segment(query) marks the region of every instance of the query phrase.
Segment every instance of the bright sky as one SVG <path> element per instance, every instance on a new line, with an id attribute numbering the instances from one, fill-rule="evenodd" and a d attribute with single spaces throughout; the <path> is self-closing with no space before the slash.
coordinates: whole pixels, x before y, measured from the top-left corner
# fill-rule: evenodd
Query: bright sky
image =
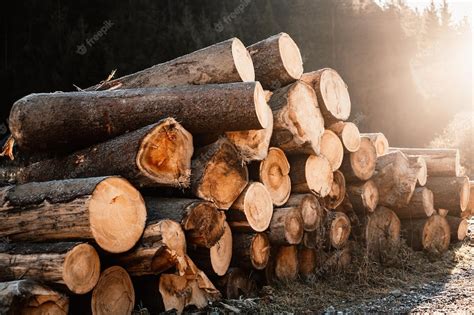
<path id="1" fill-rule="evenodd" d="M 460 21 L 465 16 L 467 16 L 471 22 L 471 28 L 474 23 L 472 23 L 473 19 L 473 11 L 474 7 L 473 0 L 449 0 L 447 1 L 452 13 L 453 20 L 455 23 Z M 418 8 L 421 13 L 429 4 L 430 4 L 431 0 L 404 0 L 408 5 L 414 8 Z M 434 0 L 435 4 L 438 8 L 442 4 L 442 0 Z"/>

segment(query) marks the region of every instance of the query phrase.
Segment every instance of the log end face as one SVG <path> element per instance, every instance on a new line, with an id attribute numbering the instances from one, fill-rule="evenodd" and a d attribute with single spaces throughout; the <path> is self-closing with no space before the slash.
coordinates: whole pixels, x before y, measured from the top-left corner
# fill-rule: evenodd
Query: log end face
<path id="1" fill-rule="evenodd" d="M 244 202 L 244 207 L 243 209 L 247 220 L 250 226 L 257 232 L 263 232 L 269 227 L 271 220 L 273 212 L 273 205 L 271 197 L 268 191 L 262 183 L 258 182 L 250 183 L 245 195 Z"/>
<path id="2" fill-rule="evenodd" d="M 344 213 L 340 212 L 335 212 L 335 218 L 332 220 L 330 228 L 329 235 L 330 242 L 332 247 L 339 249 L 343 248 L 347 241 L 349 237 L 351 230 L 351 224 L 349 218 Z"/>
<path id="3" fill-rule="evenodd" d="M 297 246 L 293 245 L 288 246 L 280 246 L 280 247 L 275 258 L 276 262 L 274 268 L 275 275 L 277 279 L 285 281 L 291 281 L 296 279 L 298 275 L 298 251 Z"/>
<path id="4" fill-rule="evenodd" d="M 450 227 L 448 222 L 446 218 L 435 214 L 428 219 L 423 227 L 422 242 L 423 249 L 430 253 L 435 254 L 441 254 L 448 250 L 450 242 Z"/>
<path id="5" fill-rule="evenodd" d="M 216 244 L 210 248 L 210 258 L 212 267 L 214 271 L 217 275 L 222 276 L 226 273 L 230 265 L 232 257 L 232 235 L 231 230 L 229 225 L 225 221 L 224 226 L 224 233 Z"/>
<path id="6" fill-rule="evenodd" d="M 461 211 L 465 211 L 468 207 L 470 199 L 470 186 L 468 177 L 463 177 L 463 179 L 460 186 L 460 207 Z"/>
<path id="7" fill-rule="evenodd" d="M 338 120 L 347 120 L 349 117 L 351 109 L 351 103 L 347 86 L 339 74 L 334 69 L 327 68 L 321 73 L 319 91 L 324 104 L 320 104 L 331 114 L 331 116 Z"/>
<path id="8" fill-rule="evenodd" d="M 388 153 L 389 151 L 389 144 L 387 139 L 384 134 L 380 133 L 378 133 L 374 140 L 374 145 L 376 149 L 377 156 L 380 156 Z"/>
<path id="9" fill-rule="evenodd" d="M 259 82 L 255 82 L 254 97 L 255 110 L 262 129 L 268 128 L 272 120 L 272 113 L 270 108 L 266 101 L 265 92 Z"/>
<path id="10" fill-rule="evenodd" d="M 220 212 L 213 203 L 201 201 L 196 204 L 192 205 L 192 211 L 189 211 L 187 216 L 182 222 L 184 230 L 187 232 L 188 240 L 189 242 L 199 246 L 210 248 L 215 245 L 224 233 L 226 216 L 221 210 Z"/>
<path id="11" fill-rule="evenodd" d="M 262 270 L 266 267 L 270 257 L 270 252 L 271 246 L 268 237 L 265 233 L 257 233 L 252 240 L 251 244 L 250 255 L 251 262 L 253 267 L 258 270 Z"/>
<path id="12" fill-rule="evenodd" d="M 322 225 L 324 217 L 324 211 L 319 202 L 315 196 L 311 194 L 306 194 L 301 203 L 301 212 L 303 220 L 304 226 L 304 231 L 310 232 L 315 230 Z"/>
<path id="13" fill-rule="evenodd" d="M 302 241 L 304 234 L 304 224 L 300 209 L 294 207 L 287 215 L 285 219 L 285 238 L 288 244 L 298 244 Z"/>
<path id="14" fill-rule="evenodd" d="M 368 180 L 363 186 L 363 191 L 362 200 L 365 207 L 369 212 L 373 212 L 377 207 L 379 199 L 379 192 L 377 187 L 375 184 L 372 180 Z"/>
<path id="15" fill-rule="evenodd" d="M 90 244 L 80 244 L 71 249 L 67 254 L 64 261 L 63 270 L 63 279 L 69 290 L 77 294 L 84 294 L 92 290 L 98 282 L 100 274 L 100 261 L 99 256 L 95 249 Z"/>
<path id="16" fill-rule="evenodd" d="M 361 142 L 359 129 L 358 128 L 354 123 L 350 122 L 344 122 L 344 127 L 341 134 L 341 138 L 344 145 L 346 149 L 350 152 L 356 152 L 360 147 L 360 142 Z"/>
<path id="17" fill-rule="evenodd" d="M 279 44 L 279 50 L 283 65 L 289 77 L 294 80 L 298 80 L 302 76 L 303 72 L 303 62 L 301 54 L 299 49 L 297 45 L 291 37 L 287 33 L 282 33 L 278 40 Z"/>
<path id="18" fill-rule="evenodd" d="M 343 144 L 339 138 L 333 131 L 326 129 L 323 133 L 321 140 L 320 149 L 320 153 L 326 157 L 329 161 L 333 172 L 339 169 L 342 163 L 344 152 Z"/>
<path id="19" fill-rule="evenodd" d="M 469 225 L 469 223 L 467 219 L 463 219 L 460 223 L 457 232 L 457 240 L 462 241 L 465 239 L 468 233 Z"/>
<path id="20" fill-rule="evenodd" d="M 145 203 L 141 195 L 127 180 L 117 177 L 108 177 L 99 183 L 96 187 L 92 195 L 89 205 L 89 218 L 92 235 L 99 246 L 105 250 L 112 253 L 122 253 L 132 248 L 140 238 L 144 230 L 146 218 L 146 210 Z"/>
<path id="21" fill-rule="evenodd" d="M 361 137 L 361 141 L 359 150 L 350 154 L 350 163 L 355 176 L 361 180 L 365 181 L 371 178 L 375 171 L 377 155 L 375 147 L 368 137 Z"/>
<path id="22" fill-rule="evenodd" d="M 305 171 L 306 181 L 308 186 L 310 190 L 318 196 L 323 197 L 327 196 L 330 193 L 334 176 L 332 171 L 331 166 L 327 158 L 323 156 L 310 155 L 306 162 Z"/>
<path id="23" fill-rule="evenodd" d="M 288 199 L 291 192 L 291 182 L 289 174 L 290 170 L 290 165 L 284 153 L 281 149 L 274 147 L 269 149 L 267 157 L 262 162 L 260 165 L 260 179 L 267 189 L 275 206 L 282 206 Z"/>
<path id="24" fill-rule="evenodd" d="M 252 59 L 248 51 L 242 42 L 238 39 L 234 37 L 232 44 L 232 55 L 234 62 L 235 67 L 242 81 L 245 82 L 255 81 L 255 73 Z"/>
<path id="25" fill-rule="evenodd" d="M 161 236 L 161 241 L 166 247 L 169 251 L 173 260 L 177 266 L 177 270 L 183 270 L 183 266 L 182 266 L 186 252 L 186 238 L 180 224 L 171 220 L 160 220 L 154 228 L 156 228 Z M 157 261 L 154 259 L 152 263 L 152 270 L 154 266 L 158 266 Z"/>
<path id="26" fill-rule="evenodd" d="M 422 157 L 421 156 L 417 158 L 417 165 L 419 168 L 417 174 L 417 182 L 419 186 L 425 186 L 427 181 L 428 175 L 426 160 Z"/>

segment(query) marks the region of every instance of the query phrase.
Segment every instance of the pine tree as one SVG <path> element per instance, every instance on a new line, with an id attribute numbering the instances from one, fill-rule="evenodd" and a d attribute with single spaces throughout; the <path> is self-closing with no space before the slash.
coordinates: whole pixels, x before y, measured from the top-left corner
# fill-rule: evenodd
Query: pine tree
<path id="1" fill-rule="evenodd" d="M 444 32 L 449 31 L 452 20 L 451 21 L 452 16 L 449 6 L 446 0 L 443 0 L 443 2 L 440 9 L 440 19 L 441 25 L 440 25 L 443 31 Z"/>

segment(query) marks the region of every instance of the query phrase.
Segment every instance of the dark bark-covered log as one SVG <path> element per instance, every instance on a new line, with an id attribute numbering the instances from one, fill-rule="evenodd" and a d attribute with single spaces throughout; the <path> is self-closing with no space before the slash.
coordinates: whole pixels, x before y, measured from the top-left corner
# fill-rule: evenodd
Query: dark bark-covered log
<path id="1" fill-rule="evenodd" d="M 343 121 L 348 119 L 351 111 L 351 103 L 347 86 L 341 77 L 335 70 L 329 68 L 326 68 L 303 74 L 301 80 L 311 85 L 316 92 L 318 102 L 324 117 L 325 126 L 329 126 L 339 121 Z"/>
<path id="2" fill-rule="evenodd" d="M 303 218 L 304 230 L 308 232 L 314 231 L 318 229 L 322 228 L 325 218 L 326 213 L 324 209 L 321 205 L 316 197 L 312 194 L 292 194 L 289 199 L 285 205 L 287 207 L 296 207 L 300 209 Z"/>
<path id="3" fill-rule="evenodd" d="M 422 188 L 426 184 L 428 176 L 427 165 L 425 159 L 421 156 L 407 156 L 408 159 L 410 164 L 410 167 L 416 170 L 417 178 L 417 186 L 421 186 Z"/>
<path id="4" fill-rule="evenodd" d="M 254 268 L 258 270 L 264 269 L 267 265 L 270 255 L 270 242 L 266 233 L 245 233 L 233 232 L 233 255 L 232 253 L 233 260 L 232 265 L 241 267 L 245 269 L 250 269 Z"/>
<path id="5" fill-rule="evenodd" d="M 316 270 L 318 274 L 325 274 L 329 275 L 338 274 L 346 271 L 350 267 L 352 260 L 352 251 L 351 246 L 348 245 L 340 249 L 332 251 L 328 253 L 318 252 L 319 256 L 323 256 L 316 259 L 321 259 L 320 266 Z"/>
<path id="6" fill-rule="evenodd" d="M 103 249 L 112 253 L 119 253 L 124 252 L 132 248 L 142 235 L 145 226 L 146 214 L 145 204 L 139 192 L 125 179 L 118 177 L 96 177 L 44 182 L 34 182 L 15 186 L 3 187 L 0 191 L 0 238 L 4 237 L 14 241 L 38 242 L 68 240 L 93 240 Z"/>
<path id="7" fill-rule="evenodd" d="M 248 82 L 219 85 L 185 86 L 170 88 L 156 88 L 86 92 L 45 93 L 29 95 L 15 102 L 10 113 L 9 126 L 15 141 L 22 150 L 35 151 L 39 150 L 56 151 L 65 148 L 69 150 L 83 148 L 115 137 L 157 122 L 168 117 L 172 117 L 181 123 L 185 129 L 192 133 L 219 133 L 229 131 L 267 128 L 271 115 L 261 85 L 257 82 Z"/>
<path id="8" fill-rule="evenodd" d="M 131 314 L 135 304 L 135 293 L 131 279 L 126 270 L 118 266 L 112 266 L 103 271 L 97 284 L 92 293 L 91 309 L 93 315 L 120 314 Z"/>
<path id="9" fill-rule="evenodd" d="M 251 273 L 239 268 L 232 267 L 234 268 L 230 268 L 224 276 L 218 279 L 216 285 L 223 294 L 226 299 L 238 299 L 242 297 L 247 298 L 255 297 L 257 294 L 257 286 L 256 282 L 253 278 Z"/>
<path id="10" fill-rule="evenodd" d="M 434 208 L 444 208 L 449 210 L 449 214 L 453 216 L 461 216 L 462 212 L 466 211 L 469 202 L 470 194 L 470 186 L 468 177 L 431 177 L 430 175 L 425 186 L 433 192 L 434 196 Z"/>
<path id="11" fill-rule="evenodd" d="M 284 281 L 293 281 L 297 279 L 299 269 L 298 266 L 298 247 L 295 245 L 290 245 L 288 246 L 280 246 L 276 252 L 274 259 L 274 275 L 277 280 Z"/>
<path id="12" fill-rule="evenodd" d="M 210 248 L 219 240 L 224 232 L 224 228 L 226 217 L 224 213 L 218 210 L 216 206 L 210 202 L 197 199 L 145 197 L 145 201 L 147 209 L 147 219 L 148 223 L 153 223 L 165 219 L 169 219 L 179 223 L 186 234 L 187 242 L 194 245 Z"/>
<path id="13" fill-rule="evenodd" d="M 361 133 L 360 136 L 369 138 L 370 140 L 373 144 L 376 149 L 376 151 L 377 157 L 388 153 L 389 149 L 389 144 L 387 139 L 384 134 L 379 132 L 380 133 Z"/>
<path id="14" fill-rule="evenodd" d="M 327 237 L 326 228 L 324 224 L 326 222 L 322 222 L 321 227 L 313 231 L 308 232 L 304 232 L 304 234 L 303 239 L 301 244 L 308 248 L 321 249 L 324 247 L 327 241 L 326 238 Z M 325 215 L 324 218 L 325 220 Z"/>
<path id="15" fill-rule="evenodd" d="M 275 206 L 282 206 L 289 198 L 291 191 L 291 182 L 289 174 L 290 170 L 290 165 L 283 151 L 279 148 L 271 147 L 268 151 L 267 157 L 261 161 L 256 162 L 249 164 L 249 172 L 251 180 L 260 181 L 266 188 L 271 197 L 272 201 Z"/>
<path id="16" fill-rule="evenodd" d="M 326 129 L 323 134 L 321 139 L 320 150 L 320 154 L 327 158 L 331 166 L 331 170 L 334 172 L 339 169 L 342 163 L 344 154 L 344 149 L 341 141 L 337 135 L 333 131 Z"/>
<path id="17" fill-rule="evenodd" d="M 123 135 L 110 140 L 76 152 L 68 156 L 38 162 L 17 170 L 15 174 L 3 174 L 2 182 L 23 183 L 33 181 L 44 181 L 60 179 L 114 175 L 121 175 L 139 187 L 162 186 L 189 187 L 191 157 L 193 153 L 192 136 L 181 125 L 171 118 L 167 118 L 157 123 Z M 5 179 L 5 175 L 9 175 L 11 177 Z"/>
<path id="18" fill-rule="evenodd" d="M 403 220 L 406 219 L 421 219 L 426 218 L 432 215 L 436 212 L 433 205 L 433 192 L 424 186 L 416 188 L 410 201 L 407 206 L 400 208 L 395 208 L 393 209 L 399 218 Z"/>
<path id="19" fill-rule="evenodd" d="M 25 243 L 6 243 L 0 244 L 0 281 L 10 281 L 20 279 L 29 279 L 57 284 L 64 285 L 72 292 L 78 294 L 83 294 L 92 290 L 98 281 L 100 273 L 100 262 L 99 257 L 95 249 L 90 245 L 84 243 L 64 242 L 58 243 L 37 243 L 33 244 Z"/>
<path id="20" fill-rule="evenodd" d="M 407 157 L 399 151 L 394 151 L 377 158 L 376 168 L 376 172 L 372 179 L 376 185 L 379 191 L 379 204 L 385 206 L 392 208 L 401 208 L 408 205 L 415 189 L 417 181 L 417 175 L 415 170 L 411 168 Z"/>
<path id="21" fill-rule="evenodd" d="M 450 237 L 451 233 L 449 224 L 446 218 L 436 214 L 435 214 L 426 219 L 402 220 L 402 235 L 407 239 L 407 244 L 415 250 L 424 250 L 432 254 L 438 255 L 447 251 L 450 243 Z"/>
<path id="22" fill-rule="evenodd" d="M 270 224 L 269 231 L 269 238 L 271 243 L 276 245 L 299 244 L 303 237 L 304 229 L 304 225 L 303 220 L 300 209 L 295 207 L 289 207 L 285 208 L 278 208 L 274 210 L 273 216 Z"/>
<path id="23" fill-rule="evenodd" d="M 266 230 L 270 224 L 273 212 L 273 206 L 271 197 L 264 185 L 259 182 L 250 182 L 244 190 L 231 206 L 231 210 L 227 211 L 227 216 L 229 221 L 246 221 L 253 230 L 257 232 L 262 232 Z"/>
<path id="24" fill-rule="evenodd" d="M 264 88 L 272 90 L 285 86 L 299 79 L 303 73 L 303 63 L 300 51 L 297 45 L 289 35 L 285 33 L 280 33 L 275 35 L 247 47 L 252 59 L 255 70 L 255 79 L 261 82 Z"/>
<path id="25" fill-rule="evenodd" d="M 316 258 L 317 254 L 316 250 L 312 248 L 308 248 L 304 246 L 300 246 L 298 250 L 298 262 L 299 272 L 300 276 L 305 277 L 307 277 L 313 274 L 314 274 L 316 266 Z"/>
<path id="26" fill-rule="evenodd" d="M 164 63 L 155 65 L 151 67 L 135 73 L 131 74 L 88 88 L 87 90 L 103 90 L 120 88 L 125 89 L 145 87 L 151 87 L 188 85 L 197 85 L 219 83 L 225 83 L 245 81 L 255 81 L 255 75 L 252 60 L 247 50 L 241 41 L 235 37 L 227 40 L 199 50 Z"/>
<path id="27" fill-rule="evenodd" d="M 333 180 L 329 194 L 324 198 L 324 204 L 327 209 L 331 209 L 333 210 L 337 208 L 343 201 L 345 197 L 346 193 L 346 185 L 345 178 L 342 172 L 336 170 L 333 174 Z"/>
<path id="28" fill-rule="evenodd" d="M 211 144 L 200 149 L 192 161 L 192 173 L 191 184 L 192 192 L 198 197 L 214 203 L 220 209 L 227 210 L 244 190 L 248 183 L 248 170 L 246 166 L 242 164 L 237 151 L 233 145 L 225 138 L 221 138 L 212 144 Z"/>
<path id="29" fill-rule="evenodd" d="M 361 140 L 359 148 L 357 151 L 349 153 L 345 155 L 340 169 L 343 173 L 346 179 L 346 182 L 350 182 L 363 181 L 370 179 L 374 173 L 375 169 L 376 162 L 377 156 L 375 147 L 369 139 L 365 137 L 361 137 Z"/>
<path id="30" fill-rule="evenodd" d="M 29 280 L 19 280 L 15 281 L 0 283 L 0 314 L 38 314 L 67 315 L 69 308 L 69 298 L 65 295 L 54 290 L 40 283 Z"/>
<path id="31" fill-rule="evenodd" d="M 453 243 L 461 241 L 463 241 L 467 236 L 469 225 L 468 220 L 464 218 L 462 218 L 451 216 L 447 215 L 449 216 L 446 216 L 447 221 L 450 227 L 451 234 L 450 238 Z"/>
<path id="32" fill-rule="evenodd" d="M 179 223 L 169 220 L 149 220 L 139 244 L 135 248 L 128 252 L 116 257 L 117 264 L 125 268 L 130 275 L 135 276 L 151 275 L 161 273 L 171 268 L 176 268 L 181 274 L 186 267 L 185 255 L 186 253 L 186 242 L 185 235 Z"/>
<path id="33" fill-rule="evenodd" d="M 292 188 L 292 192 L 297 193 L 313 193 L 319 197 L 325 197 L 330 193 L 333 180 L 333 172 L 331 171 L 331 167 L 328 160 L 324 156 L 308 155 L 299 155 L 297 156 L 290 156 L 289 160 L 290 164 L 290 176 Z"/>
<path id="34" fill-rule="evenodd" d="M 458 177 L 462 176 L 462 168 L 460 162 L 460 155 L 458 149 L 440 149 L 402 148 L 390 147 L 389 150 L 391 151 L 395 151 L 399 150 L 408 156 L 421 156 L 425 159 L 427 166 L 428 176 L 432 177 L 434 176 L 449 177 L 454 176 Z"/>
<path id="35" fill-rule="evenodd" d="M 324 122 L 319 108 L 314 90 L 308 85 L 301 81 L 298 81 L 292 84 L 275 91 L 270 99 L 269 104 L 273 112 L 273 133 L 271 141 L 271 145 L 281 148 L 287 153 L 293 154 L 297 153 L 316 154 L 320 154 L 320 142 L 324 129 Z"/>
<path id="36" fill-rule="evenodd" d="M 368 180 L 368 181 L 360 183 L 356 183 L 349 185 L 346 189 L 348 198 L 350 202 L 355 209 L 357 213 L 372 212 L 376 209 L 379 199 L 379 192 L 377 187 L 372 180 Z"/>
<path id="37" fill-rule="evenodd" d="M 329 250 L 331 248 L 340 249 L 344 247 L 348 240 L 351 232 L 351 224 L 348 216 L 341 212 L 333 211 L 328 211 L 326 217 L 325 225 L 326 237 L 326 246 Z"/>
<path id="38" fill-rule="evenodd" d="M 346 151 L 351 152 L 356 152 L 360 147 L 361 138 L 360 137 L 360 133 L 358 127 L 354 123 L 350 122 L 345 122 L 339 121 L 326 128 L 336 133 L 340 139 Z"/>

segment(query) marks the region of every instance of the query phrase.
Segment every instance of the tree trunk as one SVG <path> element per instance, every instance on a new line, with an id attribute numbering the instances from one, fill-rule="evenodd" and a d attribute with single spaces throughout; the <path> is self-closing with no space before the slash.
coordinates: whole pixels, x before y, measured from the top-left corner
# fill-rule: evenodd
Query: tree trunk
<path id="1" fill-rule="evenodd" d="M 216 284 L 226 299 L 238 299 L 242 296 L 245 298 L 257 297 L 257 285 L 255 281 L 252 277 L 252 273 L 239 268 L 229 268 L 229 269 L 225 276 L 221 277 Z"/>
<path id="2" fill-rule="evenodd" d="M 311 85 L 314 89 L 318 98 L 318 102 L 324 117 L 325 126 L 329 126 L 339 121 L 343 121 L 348 119 L 351 111 L 351 103 L 347 86 L 341 77 L 335 70 L 329 68 L 325 68 L 319 70 L 303 74 L 301 80 Z"/>
<path id="3" fill-rule="evenodd" d="M 252 60 L 247 50 L 240 40 L 236 38 L 232 38 L 227 40 L 199 50 L 164 63 L 155 65 L 151 67 L 135 73 L 131 74 L 88 88 L 87 90 L 128 89 L 134 88 L 167 86 L 169 87 L 183 85 L 200 85 L 205 84 L 255 81 L 255 75 Z"/>
<path id="4" fill-rule="evenodd" d="M 289 84 L 299 79 L 303 73 L 303 63 L 299 48 L 290 36 L 285 33 L 280 33 L 275 35 L 247 47 L 252 59 L 255 70 L 255 79 L 260 82 L 266 89 L 273 90 Z"/>
<path id="5" fill-rule="evenodd" d="M 271 144 L 282 149 L 287 153 L 296 154 L 294 153 L 316 154 L 320 154 L 320 142 L 324 129 L 324 122 L 318 105 L 316 96 L 313 89 L 302 81 L 298 81 L 292 84 L 275 91 L 270 100 L 269 104 L 273 112 L 274 123 Z"/>
<path id="6" fill-rule="evenodd" d="M 30 280 L 19 280 L 15 281 L 0 283 L 0 314 L 43 314 L 66 315 L 68 314 L 69 306 L 69 298 L 65 295 L 56 291 L 55 291 L 44 285 Z"/>
<path id="7" fill-rule="evenodd" d="M 384 134 L 379 132 L 380 133 L 361 133 L 360 136 L 369 138 L 370 140 L 373 144 L 376 149 L 377 158 L 378 157 L 388 153 L 389 149 L 389 144 L 387 139 Z"/>
<path id="8" fill-rule="evenodd" d="M 326 129 L 323 134 L 321 140 L 320 150 L 320 154 L 327 158 L 331 166 L 331 170 L 334 172 L 339 169 L 342 163 L 344 154 L 344 149 L 341 141 L 337 135 L 333 131 Z"/>
<path id="9" fill-rule="evenodd" d="M 415 189 L 417 181 L 417 176 L 416 171 L 412 169 L 406 156 L 399 151 L 395 151 L 377 158 L 376 172 L 372 179 L 376 185 L 379 191 L 379 204 L 385 206 L 392 208 L 401 208 L 408 205 Z"/>
<path id="10" fill-rule="evenodd" d="M 407 244 L 415 250 L 424 250 L 432 254 L 438 255 L 447 251 L 450 243 L 450 235 L 451 233 L 449 224 L 446 218 L 436 214 L 435 214 L 426 219 L 404 220 L 402 223 L 403 234 L 407 240 Z"/>
<path id="11" fill-rule="evenodd" d="M 404 207 L 400 208 L 393 208 L 398 217 L 403 220 L 408 219 L 423 219 L 428 217 L 432 215 L 436 212 L 433 205 L 433 192 L 424 186 L 416 188 L 410 201 L 408 205 Z"/>
<path id="12" fill-rule="evenodd" d="M 258 270 L 262 270 L 266 267 L 269 260 L 271 247 L 270 242 L 266 233 L 243 233 L 233 232 L 233 265 L 241 267 L 245 269 L 250 269 L 254 268 Z"/>
<path id="13" fill-rule="evenodd" d="M 324 204 L 326 208 L 334 210 L 342 203 L 345 197 L 346 193 L 346 185 L 345 178 L 342 172 L 336 170 L 333 174 L 333 180 L 329 194 L 324 198 Z"/>
<path id="14" fill-rule="evenodd" d="M 356 183 L 349 185 L 346 189 L 348 198 L 353 207 L 355 208 L 358 213 L 373 212 L 376 208 L 378 204 L 379 200 L 379 192 L 377 187 L 372 180 L 368 180 L 368 181 L 360 183 Z"/>
<path id="15" fill-rule="evenodd" d="M 228 211 L 228 221 L 246 221 L 253 230 L 257 232 L 263 232 L 269 227 L 273 212 L 273 206 L 271 197 L 264 185 L 259 182 L 250 182 L 244 190 L 232 205 L 230 211 Z"/>
<path id="16" fill-rule="evenodd" d="M 312 194 L 292 194 L 289 199 L 285 205 L 287 207 L 297 207 L 301 211 L 303 222 L 304 231 L 310 232 L 322 228 L 324 222 L 325 216 L 325 210 L 320 204 L 317 198 Z"/>
<path id="17" fill-rule="evenodd" d="M 356 152 L 352 152 L 345 155 L 340 169 L 343 173 L 346 179 L 346 182 L 365 181 L 371 178 L 374 173 L 377 158 L 376 151 L 375 147 L 369 139 L 365 137 L 361 137 L 360 147 Z"/>
<path id="18" fill-rule="evenodd" d="M 83 294 L 92 290 L 98 281 L 100 272 L 100 262 L 99 257 L 95 249 L 90 245 L 83 243 L 64 242 L 60 243 L 38 243 L 34 244 L 22 243 L 6 243 L 0 244 L 0 281 L 10 281 L 20 279 L 29 279 L 64 285 L 72 292 L 78 294 Z"/>
<path id="19" fill-rule="evenodd" d="M 269 229 L 269 237 L 271 244 L 280 245 L 295 244 L 299 244 L 303 238 L 304 226 L 303 220 L 300 209 L 295 207 L 288 207 L 286 208 L 279 208 L 275 209 L 271 221 Z"/>
<path id="20" fill-rule="evenodd" d="M 193 153 L 192 136 L 172 118 L 167 118 L 156 124 L 145 127 L 110 140 L 76 152 L 68 156 L 38 162 L 21 169 L 11 178 L 3 178 L 3 181 L 12 181 L 18 183 L 23 183 L 33 181 L 43 181 L 81 177 L 90 177 L 112 175 L 121 175 L 139 187 L 162 186 L 189 187 L 191 157 Z"/>
<path id="21" fill-rule="evenodd" d="M 186 234 L 187 243 L 195 245 L 209 248 L 215 245 L 223 235 L 226 217 L 224 213 L 218 210 L 213 203 L 197 199 L 145 197 L 149 223 L 164 219 L 169 219 L 179 223 Z"/>
<path id="22" fill-rule="evenodd" d="M 344 213 L 340 212 L 332 211 L 328 211 L 326 217 L 325 227 L 327 248 L 329 249 L 331 248 L 340 249 L 344 247 L 347 242 L 351 232 L 351 224 L 349 218 Z"/>
<path id="23" fill-rule="evenodd" d="M 31 94 L 15 102 L 10 113 L 9 126 L 15 141 L 21 149 L 32 151 L 44 150 L 55 151 L 65 148 L 69 150 L 86 147 L 104 141 L 157 122 L 168 117 L 172 117 L 181 123 L 185 129 L 192 133 L 219 133 L 227 131 L 259 129 L 268 127 L 271 114 L 265 99 L 264 91 L 258 82 L 219 85 L 185 86 L 170 88 L 156 88 L 125 90 Z"/>
<path id="24" fill-rule="evenodd" d="M 331 171 L 331 167 L 328 160 L 324 156 L 308 155 L 301 155 L 297 156 L 292 156 L 289 158 L 290 166 L 290 176 L 292 187 L 292 192 L 297 193 L 313 193 L 319 197 L 326 197 L 330 192 L 332 187 L 333 177 L 333 172 Z"/>
<path id="25" fill-rule="evenodd" d="M 273 147 L 268 150 L 268 155 L 264 160 L 253 163 L 249 165 L 249 170 L 250 178 L 256 181 L 260 181 L 265 186 L 271 197 L 274 206 L 283 206 L 290 196 L 291 190 L 291 182 L 289 174 L 290 170 L 290 165 L 283 151 L 278 148 Z"/>
<path id="26" fill-rule="evenodd" d="M 398 150 L 409 156 L 421 156 L 425 159 L 427 167 L 428 176 L 432 177 L 436 176 L 447 177 L 458 177 L 462 176 L 462 168 L 460 162 L 460 157 L 458 149 L 430 149 L 408 148 L 399 148 L 391 147 L 389 151 L 394 151 Z"/>
<path id="27" fill-rule="evenodd" d="M 112 266 L 103 271 L 97 284 L 92 293 L 91 307 L 93 315 L 120 314 L 131 314 L 135 304 L 135 293 L 131 279 L 126 270 L 118 266 Z"/>
<path id="28" fill-rule="evenodd" d="M 220 138 L 218 141 L 202 148 L 197 152 L 196 156 L 192 161 L 192 170 L 191 187 L 194 194 L 198 197 L 214 203 L 220 209 L 227 210 L 244 190 L 248 183 L 248 171 L 246 166 L 240 161 L 238 153 L 234 146 L 226 138 Z"/>
<path id="29" fill-rule="evenodd" d="M 297 279 L 299 269 L 298 266 L 298 247 L 294 245 L 287 246 L 280 246 L 277 251 L 275 258 L 274 265 L 274 274 L 276 278 L 281 281 L 293 281 Z"/>
<path id="30" fill-rule="evenodd" d="M 181 274 L 186 267 L 185 254 L 186 256 L 186 242 L 185 235 L 179 223 L 169 220 L 163 220 L 151 221 L 150 218 L 139 244 L 132 250 L 117 257 L 116 263 L 125 268 L 130 275 L 134 276 L 138 276 L 158 274 L 175 267 Z"/>
<path id="31" fill-rule="evenodd" d="M 139 192 L 127 180 L 117 177 L 97 177 L 45 182 L 34 182 L 0 189 L 0 199 L 4 202 L 0 207 L 0 238 L 5 237 L 14 241 L 33 241 L 38 242 L 68 240 L 93 240 L 103 249 L 112 253 L 119 253 L 124 252 L 132 248 L 142 235 L 145 226 L 146 214 L 145 204 Z"/>
<path id="32" fill-rule="evenodd" d="M 360 134 L 358 127 L 354 123 L 350 122 L 346 122 L 338 121 L 327 128 L 336 133 L 340 139 L 344 147 L 347 152 L 355 152 L 359 150 L 361 141 Z"/>
<path id="33" fill-rule="evenodd" d="M 463 241 L 467 236 L 469 225 L 468 220 L 466 219 L 461 218 L 452 216 L 446 216 L 447 221 L 450 227 L 451 234 L 450 238 L 453 243 L 461 241 Z"/>
<path id="34" fill-rule="evenodd" d="M 410 167 L 416 170 L 417 178 L 417 186 L 423 187 L 426 184 L 428 176 L 427 165 L 425 159 L 421 156 L 407 156 L 408 159 L 410 164 Z"/>
<path id="35" fill-rule="evenodd" d="M 434 196 L 434 204 L 435 208 L 444 208 L 449 210 L 449 214 L 455 216 L 460 216 L 467 209 L 470 197 L 470 186 L 468 177 L 464 176 L 465 177 L 429 177 L 425 187 L 429 188 L 433 192 Z"/>
<path id="36" fill-rule="evenodd" d="M 313 274 L 314 274 L 316 267 L 316 250 L 314 249 L 301 246 L 298 250 L 298 262 L 299 272 L 300 276 L 305 277 L 307 277 Z"/>

